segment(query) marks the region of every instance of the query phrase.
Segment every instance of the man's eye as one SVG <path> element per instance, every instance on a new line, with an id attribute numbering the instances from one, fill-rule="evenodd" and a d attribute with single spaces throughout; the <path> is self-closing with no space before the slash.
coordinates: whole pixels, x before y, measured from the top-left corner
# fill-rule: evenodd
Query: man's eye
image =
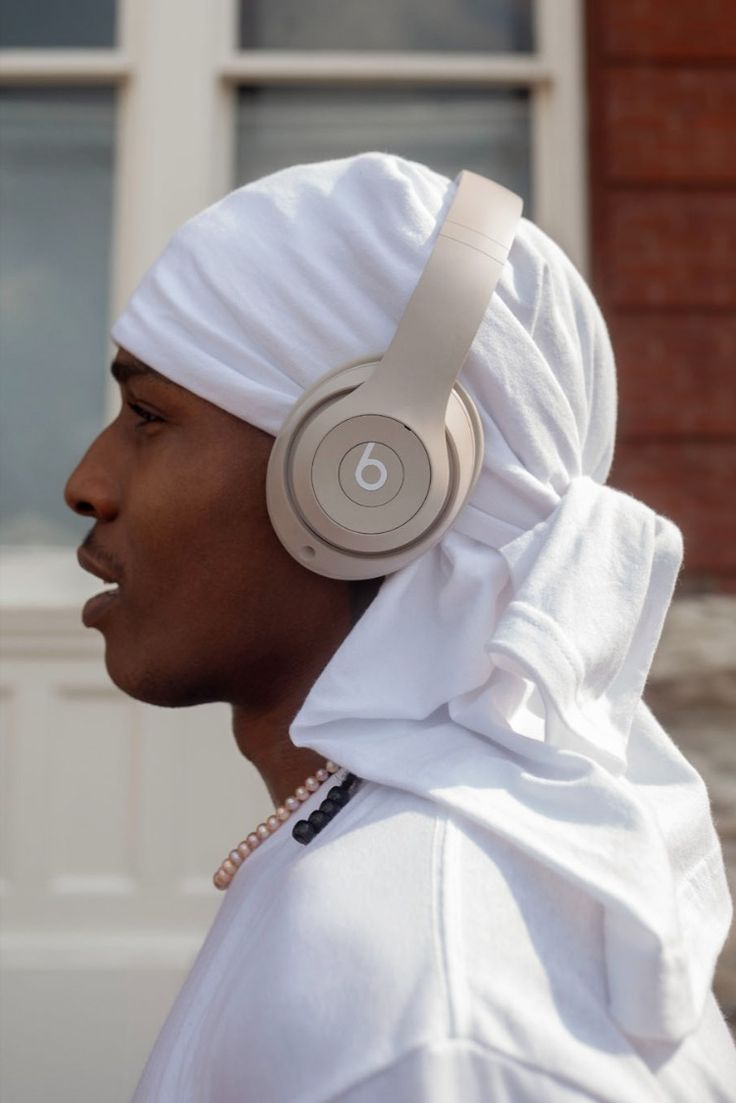
<path id="1" fill-rule="evenodd" d="M 147 410 L 134 402 L 128 402 L 127 405 L 132 410 L 141 418 L 136 427 L 156 422 L 162 421 L 163 419 Z"/>

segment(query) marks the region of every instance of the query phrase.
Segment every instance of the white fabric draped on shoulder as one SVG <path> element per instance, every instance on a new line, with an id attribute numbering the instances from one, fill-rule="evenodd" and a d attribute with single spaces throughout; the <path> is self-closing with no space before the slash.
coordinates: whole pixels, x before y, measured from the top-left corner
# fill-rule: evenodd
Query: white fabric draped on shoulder
<path id="1" fill-rule="evenodd" d="M 611 1013 L 625 1032 L 675 1043 L 697 1027 L 732 911 L 704 785 L 643 704 L 641 696 L 681 560 L 680 532 L 644 504 L 605 486 L 615 432 L 615 374 L 608 334 L 592 295 L 562 252 L 536 226 L 523 221 L 499 285 L 459 378 L 478 406 L 487 439 L 483 469 L 471 500 L 442 542 L 390 578 L 317 681 L 291 728 L 292 739 L 340 762 L 364 777 L 428 797 L 508 840 L 601 905 Z M 274 435 L 302 391 L 323 374 L 351 361 L 375 359 L 386 348 L 426 260 L 454 185 L 425 167 L 388 155 L 368 154 L 346 160 L 294 167 L 239 189 L 182 227 L 150 271 L 112 331 L 115 342 L 189 389 Z"/>

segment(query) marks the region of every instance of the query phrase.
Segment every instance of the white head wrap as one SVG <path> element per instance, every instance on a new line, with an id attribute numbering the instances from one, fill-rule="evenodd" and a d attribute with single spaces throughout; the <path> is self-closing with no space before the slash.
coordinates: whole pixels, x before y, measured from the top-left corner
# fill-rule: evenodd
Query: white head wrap
<path id="1" fill-rule="evenodd" d="M 377 597 L 321 674 L 291 728 L 292 739 L 342 763 L 363 777 L 423 795 L 497 834 L 600 904 L 611 1014 L 627 1033 L 675 1042 L 697 1026 L 731 916 L 722 860 L 703 784 L 640 700 L 682 555 L 677 528 L 632 498 L 603 486 L 612 454 L 616 404 L 614 365 L 606 329 L 592 296 L 563 253 L 533 224 L 522 222 L 507 265 L 460 377 L 478 406 L 487 439 L 484 466 L 470 502 L 440 544 L 385 581 Z M 275 435 L 296 398 L 321 375 L 353 360 L 377 358 L 387 346 L 428 255 L 454 189 L 448 180 L 424 167 L 392 156 L 370 155 L 291 168 L 237 190 L 183 226 L 145 278 L 112 331 L 115 342 L 191 391 Z"/>

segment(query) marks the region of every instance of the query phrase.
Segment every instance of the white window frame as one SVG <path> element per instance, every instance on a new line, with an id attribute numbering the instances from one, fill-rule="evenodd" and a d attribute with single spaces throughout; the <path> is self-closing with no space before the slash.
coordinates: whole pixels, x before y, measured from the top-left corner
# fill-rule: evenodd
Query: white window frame
<path id="1" fill-rule="evenodd" d="M 527 87 L 531 94 L 531 165 L 536 221 L 562 245 L 584 274 L 588 265 L 583 12 L 583 0 L 536 0 L 534 54 L 238 50 L 237 46 L 238 0 L 118 0 L 117 48 L 95 50 L 0 50 L 0 86 L 28 86 L 71 84 L 110 85 L 118 89 L 111 310 L 114 316 L 175 228 L 188 217 L 226 192 L 232 184 L 236 138 L 235 111 L 238 86 L 307 83 L 322 86 L 336 83 L 375 87 L 422 83 L 495 87 Z M 91 591 L 68 549 L 14 548 L 0 548 L 0 607 L 19 625 L 29 616 L 36 625 L 40 611 L 68 609 L 76 622 L 79 600 Z M 109 384 L 106 411 L 112 417 L 117 405 L 116 387 Z"/>

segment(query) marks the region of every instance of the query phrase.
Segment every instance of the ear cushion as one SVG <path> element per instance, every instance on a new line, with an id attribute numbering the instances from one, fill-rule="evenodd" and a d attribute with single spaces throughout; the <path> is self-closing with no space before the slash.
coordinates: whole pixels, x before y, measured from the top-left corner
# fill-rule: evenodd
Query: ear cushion
<path id="1" fill-rule="evenodd" d="M 462 508 L 478 478 L 483 454 L 483 433 L 479 417 L 470 396 L 456 383 L 450 396 L 444 424 L 433 431 L 392 418 L 390 412 L 363 408 L 359 387 L 370 377 L 378 361 L 344 367 L 319 380 L 292 409 L 272 449 L 267 472 L 267 506 L 274 529 L 288 551 L 308 568 L 327 577 L 353 579 L 377 577 L 401 568 L 441 538 Z"/>

